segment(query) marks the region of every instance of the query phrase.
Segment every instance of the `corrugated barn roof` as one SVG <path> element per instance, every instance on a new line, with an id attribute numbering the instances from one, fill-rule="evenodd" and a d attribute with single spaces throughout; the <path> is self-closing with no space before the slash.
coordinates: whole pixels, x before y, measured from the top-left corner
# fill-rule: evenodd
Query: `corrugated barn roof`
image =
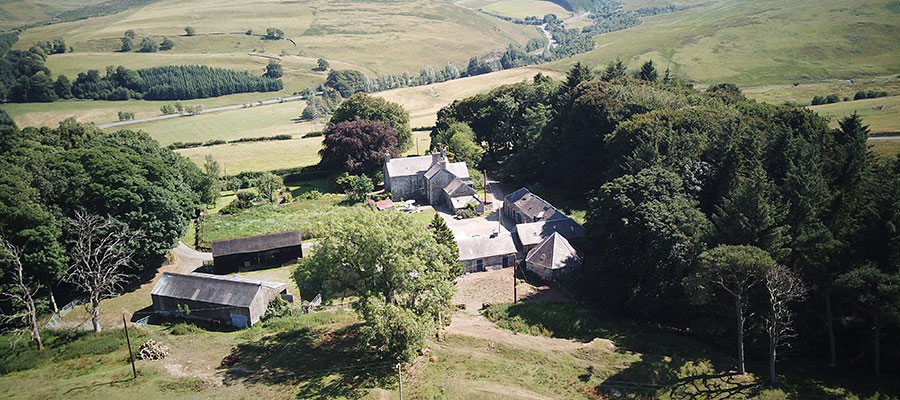
<path id="1" fill-rule="evenodd" d="M 289 231 L 285 232 L 218 241 L 212 242 L 212 252 L 214 257 L 245 253 L 252 253 L 281 248 L 302 245 L 301 235 L 299 231 Z"/>
<path id="2" fill-rule="evenodd" d="M 150 294 L 160 296 L 237 307 L 249 307 L 257 295 L 262 291 L 269 291 L 280 292 L 286 288 L 286 284 L 275 282 L 261 281 L 237 277 L 206 274 L 201 273 L 183 274 L 164 272 Z"/>

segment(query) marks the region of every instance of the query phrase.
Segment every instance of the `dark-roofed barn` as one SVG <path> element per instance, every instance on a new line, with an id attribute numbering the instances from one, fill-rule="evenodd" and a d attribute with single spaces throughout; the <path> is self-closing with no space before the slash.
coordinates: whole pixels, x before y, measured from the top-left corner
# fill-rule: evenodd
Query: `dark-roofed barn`
<path id="1" fill-rule="evenodd" d="M 248 269 L 252 267 L 275 266 L 294 261 L 302 256 L 302 245 L 301 236 L 299 231 L 284 232 L 212 242 L 212 250 L 214 262 L 214 268 L 217 273 L 230 273 Z"/>
<path id="2" fill-rule="evenodd" d="M 532 193 L 526 188 L 521 188 L 505 197 L 502 212 L 503 217 L 507 218 L 515 224 L 529 223 L 541 221 L 548 221 L 567 217 L 564 214 L 549 203 L 538 196 Z"/>
<path id="3" fill-rule="evenodd" d="M 284 283 L 261 281 L 236 277 L 197 273 L 187 274 L 179 274 L 164 272 L 151 292 L 154 311 L 162 315 L 177 315 L 187 318 L 223 324 L 243 328 L 258 322 L 272 300 L 279 296 L 291 300 Z"/>

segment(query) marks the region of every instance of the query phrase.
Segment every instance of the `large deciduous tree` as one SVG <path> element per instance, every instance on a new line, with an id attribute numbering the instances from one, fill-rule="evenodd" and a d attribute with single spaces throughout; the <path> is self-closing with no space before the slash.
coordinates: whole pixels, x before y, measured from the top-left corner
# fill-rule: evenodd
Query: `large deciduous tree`
<path id="1" fill-rule="evenodd" d="M 756 247 L 744 245 L 720 245 L 701 254 L 700 259 L 700 268 L 693 274 L 684 280 L 685 285 L 692 294 L 695 301 L 699 303 L 708 302 L 717 290 L 725 294 L 733 300 L 736 324 L 738 374 L 746 373 L 744 358 L 744 346 L 745 326 L 749 301 L 750 290 L 765 279 L 767 272 L 773 268 L 775 261 L 763 250 Z"/>
<path id="2" fill-rule="evenodd" d="M 94 332 L 101 331 L 100 319 L 100 300 L 116 295 L 129 275 L 125 271 L 133 265 L 134 248 L 129 244 L 142 235 L 139 231 L 131 230 L 128 226 L 110 217 L 102 217 L 78 211 L 70 222 L 71 228 L 70 258 L 72 262 L 66 280 L 88 296 L 88 305 Z"/>
<path id="3" fill-rule="evenodd" d="M 800 278 L 798 274 L 783 265 L 776 265 L 766 274 L 765 283 L 769 299 L 769 309 L 765 319 L 766 330 L 769 341 L 769 360 L 770 380 L 772 384 L 776 382 L 776 363 L 778 347 L 786 345 L 786 341 L 796 336 L 794 328 L 794 315 L 790 307 L 791 303 L 801 301 L 805 298 L 808 289 Z"/>
<path id="4" fill-rule="evenodd" d="M 2 291 L 0 297 L 5 299 L 10 310 L 0 315 L 0 324 L 15 326 L 22 324 L 28 325 L 31 331 L 31 335 L 40 350 L 44 349 L 38 326 L 38 311 L 35 301 L 37 294 L 41 287 L 40 282 L 32 276 L 28 275 L 24 267 L 22 250 L 10 243 L 4 237 L 0 236 L 0 265 L 7 264 L 0 272 L 0 276 L 3 280 Z"/>
<path id="5" fill-rule="evenodd" d="M 390 102 L 381 98 L 369 96 L 363 93 L 359 93 L 346 98 L 334 111 L 329 124 L 337 124 L 341 122 L 360 120 L 383 122 L 393 128 L 396 132 L 397 147 L 401 152 L 409 149 L 412 144 L 412 133 L 409 120 L 409 115 L 399 104 Z"/>
<path id="6" fill-rule="evenodd" d="M 455 288 L 453 281 L 457 271 L 453 266 L 458 258 L 449 248 L 438 243 L 432 235 L 422 235 L 422 227 L 413 219 L 404 213 L 386 213 L 362 209 L 357 209 L 340 216 L 326 224 L 312 255 L 303 259 L 294 276 L 302 292 L 312 297 L 319 293 L 328 300 L 341 296 L 357 296 L 355 308 L 364 321 L 361 337 L 362 344 L 376 350 L 384 358 L 392 360 L 409 360 L 422 348 L 426 334 L 438 330 L 441 317 L 448 307 Z"/>
<path id="7" fill-rule="evenodd" d="M 323 147 L 320 151 L 322 165 L 333 168 L 337 168 L 352 174 L 372 174 L 379 170 L 386 155 L 393 157 L 399 156 L 399 152 L 395 130 L 390 125 L 380 122 L 356 120 L 331 124 L 326 128 L 323 143 Z"/>

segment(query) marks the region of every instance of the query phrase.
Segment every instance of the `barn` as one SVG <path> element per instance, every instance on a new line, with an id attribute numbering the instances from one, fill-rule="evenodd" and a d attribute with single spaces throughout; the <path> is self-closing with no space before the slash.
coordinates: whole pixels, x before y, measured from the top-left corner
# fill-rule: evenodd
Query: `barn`
<path id="1" fill-rule="evenodd" d="M 517 250 L 513 236 L 507 233 L 488 236 L 458 239 L 457 242 L 460 256 L 460 260 L 463 264 L 466 272 L 476 272 L 497 269 L 514 266 L 516 262 L 516 256 Z"/>
<path id="2" fill-rule="evenodd" d="M 212 242 L 212 249 L 215 273 L 232 273 L 237 271 L 270 266 L 276 266 L 294 261 L 302 256 L 302 245 L 301 236 L 299 230 L 226 240 Z"/>
<path id="3" fill-rule="evenodd" d="M 293 300 L 286 290 L 286 284 L 248 279 L 232 276 L 224 276 L 200 273 L 182 274 L 164 272 L 152 290 L 151 294 L 154 311 L 164 316 L 174 316 L 244 328 L 258 322 L 272 300 L 280 296 L 289 301 Z"/>
<path id="4" fill-rule="evenodd" d="M 525 260 L 527 269 L 548 281 L 555 279 L 563 275 L 573 272 L 581 267 L 582 261 L 576 251 L 566 239 L 559 232 L 553 232 L 550 236 L 545 239 L 535 247 L 529 251 Z"/>

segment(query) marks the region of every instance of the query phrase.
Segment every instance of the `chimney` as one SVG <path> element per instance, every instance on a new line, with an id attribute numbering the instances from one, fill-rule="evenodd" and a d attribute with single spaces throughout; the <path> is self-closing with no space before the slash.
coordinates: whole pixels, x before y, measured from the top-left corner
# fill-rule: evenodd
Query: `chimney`
<path id="1" fill-rule="evenodd" d="M 431 157 L 432 155 L 432 165 L 437 163 L 441 161 L 442 159 L 442 157 L 443 151 L 441 152 L 432 152 Z"/>
<path id="2" fill-rule="evenodd" d="M 391 159 L 391 157 L 390 153 L 385 153 L 384 158 L 384 163 L 388 163 Z"/>

